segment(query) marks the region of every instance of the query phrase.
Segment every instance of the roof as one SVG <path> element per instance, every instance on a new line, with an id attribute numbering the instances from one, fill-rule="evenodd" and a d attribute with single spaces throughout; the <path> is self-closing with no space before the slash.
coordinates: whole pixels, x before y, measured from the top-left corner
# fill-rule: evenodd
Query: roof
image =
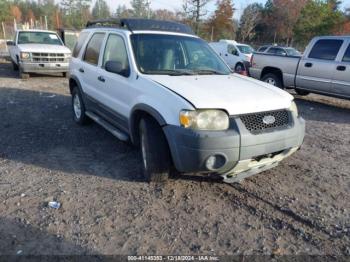
<path id="1" fill-rule="evenodd" d="M 55 33 L 57 32 L 48 30 L 36 29 L 19 29 L 16 31 L 21 32 L 43 32 L 52 33 L 57 34 Z"/>
<path id="2" fill-rule="evenodd" d="M 179 33 L 191 35 L 194 35 L 194 33 L 190 27 L 184 24 L 176 22 L 170 21 L 159 20 L 149 19 L 101 19 L 103 20 L 90 21 L 87 23 L 86 28 L 99 28 L 103 27 L 118 28 L 131 31 L 129 32 L 138 31 L 157 31 Z"/>

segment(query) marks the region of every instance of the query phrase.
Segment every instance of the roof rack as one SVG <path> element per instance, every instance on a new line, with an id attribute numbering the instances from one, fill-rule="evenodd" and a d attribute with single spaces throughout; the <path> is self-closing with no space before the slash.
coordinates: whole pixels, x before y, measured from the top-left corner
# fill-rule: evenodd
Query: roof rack
<path id="1" fill-rule="evenodd" d="M 89 21 L 86 26 L 87 28 L 96 27 L 112 27 L 125 28 L 132 32 L 135 31 L 145 31 L 149 30 L 154 31 L 164 31 L 180 33 L 189 34 L 194 35 L 194 33 L 190 27 L 184 24 L 176 22 L 170 21 L 159 20 L 149 19 L 135 19 L 104 19 L 92 21 Z"/>

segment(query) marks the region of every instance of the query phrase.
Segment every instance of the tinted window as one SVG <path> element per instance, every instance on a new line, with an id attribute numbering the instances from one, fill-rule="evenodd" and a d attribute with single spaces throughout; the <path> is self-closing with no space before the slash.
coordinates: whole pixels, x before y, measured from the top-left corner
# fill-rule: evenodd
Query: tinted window
<path id="1" fill-rule="evenodd" d="M 78 40 L 75 45 L 73 51 L 72 56 L 74 57 L 78 57 L 79 54 L 81 49 L 85 42 L 89 34 L 88 32 L 82 32 L 79 36 Z"/>
<path id="2" fill-rule="evenodd" d="M 266 51 L 266 50 L 268 47 L 263 46 L 265 47 L 260 47 L 258 50 L 258 52 L 262 52 Z"/>
<path id="3" fill-rule="evenodd" d="M 108 38 L 105 49 L 103 60 L 103 67 L 105 67 L 106 62 L 109 61 L 119 62 L 122 66 L 122 68 L 128 71 L 129 71 L 129 64 L 128 57 L 124 41 L 121 37 L 117 35 L 111 34 Z"/>
<path id="4" fill-rule="evenodd" d="M 345 62 L 350 62 L 350 44 L 349 47 L 348 47 L 346 52 L 344 56 L 342 61 Z"/>
<path id="5" fill-rule="evenodd" d="M 95 34 L 94 34 L 87 45 L 84 57 L 84 61 L 85 61 L 91 64 L 96 65 L 98 64 L 99 56 L 101 47 L 105 34 L 103 33 L 97 33 Z"/>
<path id="6" fill-rule="evenodd" d="M 340 49 L 344 41 L 340 40 L 334 40 L 330 39 L 328 40 L 318 40 L 312 49 L 309 55 L 309 58 L 321 59 L 326 60 L 335 60 Z"/>
<path id="7" fill-rule="evenodd" d="M 286 52 L 281 48 L 279 48 L 273 47 L 269 49 L 267 53 L 271 54 L 282 55 L 286 55 Z"/>

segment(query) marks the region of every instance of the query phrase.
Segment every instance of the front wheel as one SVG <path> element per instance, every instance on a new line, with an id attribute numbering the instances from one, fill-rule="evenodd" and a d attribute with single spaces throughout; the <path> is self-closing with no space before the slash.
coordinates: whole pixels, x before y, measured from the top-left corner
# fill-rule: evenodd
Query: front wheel
<path id="1" fill-rule="evenodd" d="M 295 91 L 298 95 L 303 96 L 305 96 L 310 94 L 310 92 L 304 90 L 298 89 L 296 87 Z"/>
<path id="2" fill-rule="evenodd" d="M 264 75 L 262 79 L 262 81 L 277 87 L 281 88 L 283 87 L 281 78 L 277 75 L 273 73 L 269 73 L 265 75 Z"/>
<path id="3" fill-rule="evenodd" d="M 144 117 L 146 118 L 141 119 L 139 129 L 140 137 L 140 141 L 141 151 L 143 163 L 143 171 L 145 179 L 149 182 L 164 182 L 168 179 L 170 171 L 171 163 L 170 152 L 167 141 L 162 129 L 155 120 L 149 117 Z"/>
<path id="4" fill-rule="evenodd" d="M 29 79 L 30 76 L 29 73 L 25 73 L 22 68 L 23 67 L 19 67 L 19 78 L 24 79 Z"/>
<path id="5" fill-rule="evenodd" d="M 235 67 L 235 72 L 239 72 L 237 73 L 244 71 L 245 71 L 244 65 L 241 63 L 237 63 Z"/>

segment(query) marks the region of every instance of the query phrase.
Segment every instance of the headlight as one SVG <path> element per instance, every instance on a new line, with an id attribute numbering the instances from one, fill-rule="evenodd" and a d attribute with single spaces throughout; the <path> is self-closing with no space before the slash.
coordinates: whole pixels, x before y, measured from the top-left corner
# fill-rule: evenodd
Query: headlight
<path id="1" fill-rule="evenodd" d="M 229 118 L 227 114 L 223 111 L 219 110 L 202 110 L 192 111 L 184 110 L 180 112 L 180 123 L 182 127 L 200 130 L 225 130 L 229 128 Z"/>
<path id="2" fill-rule="evenodd" d="M 30 57 L 30 53 L 25 52 L 21 52 L 20 55 L 21 59 L 29 59 Z"/>
<path id="3" fill-rule="evenodd" d="M 65 56 L 65 58 L 71 58 L 71 54 L 70 53 L 66 53 Z"/>
<path id="4" fill-rule="evenodd" d="M 295 114 L 297 117 L 298 115 L 298 109 L 296 104 L 293 100 L 292 103 L 289 109 L 289 110 Z"/>

